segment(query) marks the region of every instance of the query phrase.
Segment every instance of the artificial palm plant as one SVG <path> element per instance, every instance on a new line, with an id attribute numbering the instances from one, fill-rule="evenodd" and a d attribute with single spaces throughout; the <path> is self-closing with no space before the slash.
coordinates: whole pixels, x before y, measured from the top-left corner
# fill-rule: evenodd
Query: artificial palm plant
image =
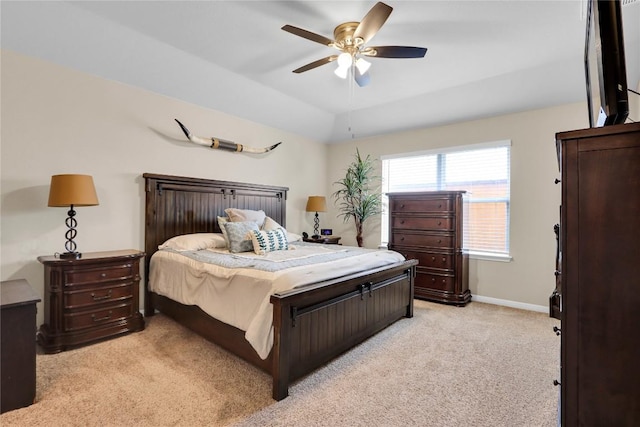
<path id="1" fill-rule="evenodd" d="M 332 194 L 341 212 L 338 216 L 343 216 L 344 222 L 348 222 L 350 218 L 354 219 L 356 230 L 356 239 L 359 247 L 363 247 L 363 225 L 366 219 L 381 213 L 381 195 L 379 186 L 380 178 L 374 175 L 374 166 L 373 161 L 368 154 L 365 158 L 361 156 L 358 149 L 356 149 L 355 159 L 348 167 L 344 178 L 333 183 L 341 187 Z"/>

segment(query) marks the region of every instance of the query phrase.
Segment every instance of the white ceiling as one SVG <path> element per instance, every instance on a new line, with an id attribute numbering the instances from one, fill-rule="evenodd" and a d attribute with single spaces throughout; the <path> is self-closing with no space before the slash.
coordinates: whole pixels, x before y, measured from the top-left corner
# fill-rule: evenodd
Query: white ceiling
<path id="1" fill-rule="evenodd" d="M 96 1 L 73 2 L 53 1 L 1 2 L 2 47 L 94 74 L 299 134 L 320 142 L 334 142 L 586 100 L 583 61 L 585 26 L 582 0 L 539 1 L 503 0 L 435 1 L 385 1 L 394 12 L 368 45 L 403 45 L 428 47 L 425 59 L 371 59 L 371 84 L 363 89 L 333 75 L 335 62 L 301 74 L 294 74 L 291 70 L 334 53 L 332 49 L 280 30 L 287 23 L 332 38 L 334 26 L 346 21 L 360 21 L 375 1 Z M 623 10 L 629 87 L 636 88 L 640 74 L 640 2 L 632 0 Z"/>

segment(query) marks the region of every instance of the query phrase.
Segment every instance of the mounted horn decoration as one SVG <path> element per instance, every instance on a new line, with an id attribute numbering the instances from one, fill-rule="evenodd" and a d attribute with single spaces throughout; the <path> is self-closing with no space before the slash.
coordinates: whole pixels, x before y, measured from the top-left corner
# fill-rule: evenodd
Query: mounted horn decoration
<path id="1" fill-rule="evenodd" d="M 199 137 L 192 134 L 179 120 L 175 119 L 188 139 L 190 141 L 196 144 L 209 147 L 213 149 L 220 149 L 237 152 L 245 152 L 257 154 L 262 154 L 271 151 L 281 144 L 281 141 L 268 147 L 260 148 L 255 148 L 214 137 L 208 138 Z"/>

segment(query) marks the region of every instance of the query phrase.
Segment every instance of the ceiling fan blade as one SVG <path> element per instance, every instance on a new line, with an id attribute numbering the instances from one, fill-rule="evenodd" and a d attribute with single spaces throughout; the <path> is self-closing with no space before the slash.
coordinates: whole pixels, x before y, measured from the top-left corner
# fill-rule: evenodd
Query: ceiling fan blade
<path id="1" fill-rule="evenodd" d="M 393 8 L 381 2 L 379 2 L 372 7 L 359 24 L 354 33 L 354 38 L 362 38 L 364 43 L 371 39 L 378 31 L 386 21 L 391 13 Z"/>
<path id="2" fill-rule="evenodd" d="M 318 67 L 334 61 L 337 59 L 338 55 L 332 55 L 315 61 L 301 67 L 295 70 L 292 71 L 295 73 L 301 73 Z"/>
<path id="3" fill-rule="evenodd" d="M 354 68 L 354 78 L 359 87 L 363 87 L 368 85 L 370 82 L 370 76 L 369 72 L 365 72 L 363 75 L 358 69 L 359 68 Z"/>
<path id="4" fill-rule="evenodd" d="M 283 25 L 282 30 L 289 32 L 293 34 L 307 39 L 324 45 L 328 46 L 334 43 L 334 41 L 323 36 L 300 28 L 294 26 L 288 25 Z"/>
<path id="5" fill-rule="evenodd" d="M 420 58 L 424 57 L 427 51 L 427 48 L 420 47 L 400 46 L 371 46 L 373 47 L 368 47 L 361 52 L 363 55 L 371 57 L 390 58 Z"/>

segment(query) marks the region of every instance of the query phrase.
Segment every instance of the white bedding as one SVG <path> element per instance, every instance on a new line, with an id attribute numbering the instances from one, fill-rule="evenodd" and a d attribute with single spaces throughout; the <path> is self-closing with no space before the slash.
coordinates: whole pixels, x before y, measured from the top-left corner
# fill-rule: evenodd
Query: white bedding
<path id="1" fill-rule="evenodd" d="M 207 249 L 216 253 L 226 253 L 239 259 L 248 257 L 263 262 L 283 263 L 287 257 L 306 263 L 312 261 L 314 257 L 320 259 L 331 251 L 336 259 L 273 271 L 250 268 L 230 268 L 205 262 L 172 251 L 160 250 L 151 257 L 149 284 L 152 291 L 187 305 L 196 305 L 212 317 L 245 331 L 245 337 L 263 360 L 267 357 L 273 344 L 272 306 L 269 299 L 272 294 L 288 290 L 299 286 L 339 277 L 361 271 L 403 261 L 404 257 L 396 252 L 385 250 L 370 250 L 334 245 L 302 244 L 292 246 L 292 250 L 271 252 L 264 256 L 251 253 L 231 254 L 225 249 Z"/>

